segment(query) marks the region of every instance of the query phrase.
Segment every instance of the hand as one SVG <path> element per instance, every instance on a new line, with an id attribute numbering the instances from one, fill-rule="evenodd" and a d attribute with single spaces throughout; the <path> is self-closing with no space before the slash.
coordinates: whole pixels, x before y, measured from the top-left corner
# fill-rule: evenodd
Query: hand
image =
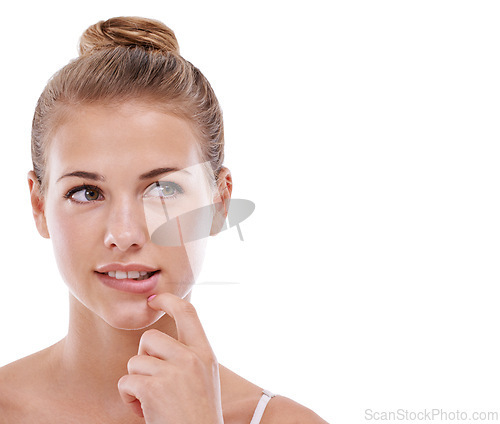
<path id="1" fill-rule="evenodd" d="M 140 341 L 138 354 L 128 361 L 128 373 L 119 380 L 118 387 L 122 400 L 133 408 L 134 412 L 145 418 L 146 424 L 223 424 L 219 370 L 217 361 L 193 305 L 189 302 L 169 293 L 161 293 L 147 303 L 152 309 L 164 311 L 175 320 L 178 336 L 178 340 L 158 330 L 148 330 L 143 333 Z"/>

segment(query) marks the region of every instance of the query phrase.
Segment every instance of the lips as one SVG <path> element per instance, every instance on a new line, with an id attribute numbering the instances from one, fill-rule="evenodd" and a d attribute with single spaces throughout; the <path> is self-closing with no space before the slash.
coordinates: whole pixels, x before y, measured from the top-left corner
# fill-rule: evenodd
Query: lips
<path id="1" fill-rule="evenodd" d="M 111 277 L 118 279 L 127 279 L 142 280 L 149 278 L 153 275 L 154 272 L 138 271 L 108 271 L 110 272 L 105 273 Z"/>
<path id="2" fill-rule="evenodd" d="M 111 264 L 99 268 L 95 273 L 98 279 L 106 286 L 124 292 L 139 294 L 151 294 L 158 283 L 159 279 L 160 271 L 142 265 L 132 264 L 122 265 L 124 264 Z"/>
<path id="3" fill-rule="evenodd" d="M 103 265 L 96 268 L 96 271 L 100 273 L 106 273 L 114 271 L 123 271 L 121 272 L 138 271 L 153 272 L 158 271 L 158 268 L 152 267 L 152 266 L 134 263 L 123 264 L 121 263 L 112 263 Z"/>

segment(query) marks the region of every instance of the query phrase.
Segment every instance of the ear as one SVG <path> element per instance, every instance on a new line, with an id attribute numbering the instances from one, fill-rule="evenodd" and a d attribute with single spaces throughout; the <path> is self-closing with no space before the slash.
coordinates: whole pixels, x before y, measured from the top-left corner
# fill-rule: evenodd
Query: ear
<path id="1" fill-rule="evenodd" d="M 50 238 L 48 230 L 45 216 L 44 205 L 44 198 L 41 192 L 40 184 L 36 175 L 33 170 L 28 173 L 28 181 L 30 193 L 33 214 L 35 221 L 36 226 L 38 231 L 42 237 L 46 238 Z"/>
<path id="2" fill-rule="evenodd" d="M 233 187 L 231 174 L 228 168 L 222 166 L 219 176 L 217 186 L 217 191 L 214 196 L 213 201 L 215 208 L 215 212 L 210 233 L 211 236 L 218 234 L 224 227 L 229 208 L 232 191 L 232 187 Z"/>

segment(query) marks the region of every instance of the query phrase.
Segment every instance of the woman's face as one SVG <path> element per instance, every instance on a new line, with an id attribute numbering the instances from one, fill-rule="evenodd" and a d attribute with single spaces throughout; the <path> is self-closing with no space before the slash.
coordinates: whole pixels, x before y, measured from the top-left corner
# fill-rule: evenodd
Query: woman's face
<path id="1" fill-rule="evenodd" d="M 70 110 L 65 120 L 57 128 L 50 140 L 46 172 L 47 188 L 43 201 L 42 218 L 46 225 L 46 235 L 51 238 L 59 270 L 72 295 L 88 309 L 98 315 L 113 327 L 131 329 L 142 328 L 152 324 L 161 317 L 161 313 L 148 308 L 146 300 L 150 295 L 167 291 L 184 298 L 189 294 L 202 265 L 207 237 L 210 233 L 214 214 L 215 195 L 209 188 L 200 158 L 197 137 L 187 121 L 143 104 L 128 102 L 118 106 L 102 105 L 83 106 Z M 191 225 L 195 216 L 200 228 L 192 234 L 188 234 L 192 226 L 181 220 L 189 215 Z M 159 238 L 150 236 L 165 222 L 170 224 Z"/>

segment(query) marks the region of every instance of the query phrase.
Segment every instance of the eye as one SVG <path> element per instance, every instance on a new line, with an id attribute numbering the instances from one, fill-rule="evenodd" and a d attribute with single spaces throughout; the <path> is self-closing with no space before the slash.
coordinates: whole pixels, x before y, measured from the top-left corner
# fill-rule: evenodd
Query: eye
<path id="1" fill-rule="evenodd" d="M 103 196 L 98 187 L 92 186 L 85 185 L 76 187 L 68 191 L 68 192 L 64 197 L 68 199 L 72 200 L 78 203 L 87 203 L 96 201 L 101 200 Z"/>
<path id="2" fill-rule="evenodd" d="M 149 198 L 153 197 L 157 197 L 165 199 L 172 199 L 177 197 L 177 195 L 184 193 L 184 191 L 181 186 L 173 182 L 162 181 L 158 181 L 150 185 L 146 190 L 144 197 Z"/>

